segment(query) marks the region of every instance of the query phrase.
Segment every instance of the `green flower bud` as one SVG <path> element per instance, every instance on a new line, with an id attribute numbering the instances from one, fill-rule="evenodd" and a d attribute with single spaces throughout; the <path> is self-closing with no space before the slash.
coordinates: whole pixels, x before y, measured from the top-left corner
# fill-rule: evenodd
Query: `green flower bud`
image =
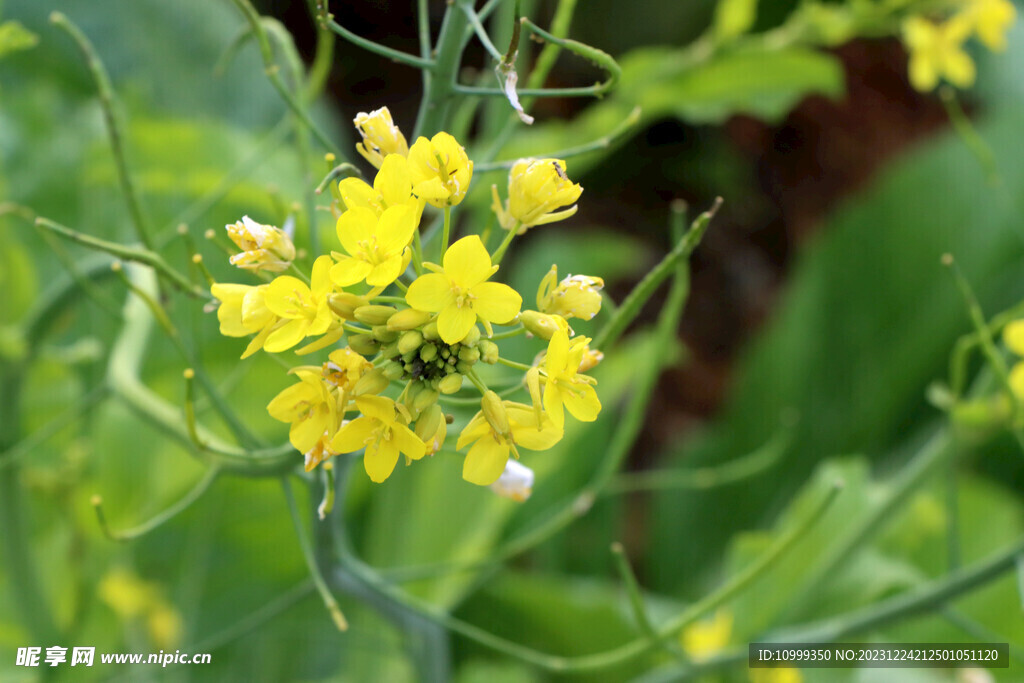
<path id="1" fill-rule="evenodd" d="M 412 407 L 418 412 L 421 413 L 428 408 L 437 402 L 439 394 L 436 390 L 425 388 L 415 397 Z"/>
<path id="2" fill-rule="evenodd" d="M 436 434 L 442 423 L 444 416 L 440 406 L 435 403 L 420 414 L 415 426 L 415 434 L 422 440 L 426 441 L 433 438 Z"/>
<path id="3" fill-rule="evenodd" d="M 480 360 L 491 365 L 497 363 L 499 356 L 499 348 L 497 344 L 487 339 L 479 341 L 477 347 L 480 352 Z"/>
<path id="4" fill-rule="evenodd" d="M 550 340 L 554 333 L 560 329 L 569 332 L 569 327 L 567 322 L 560 316 L 542 313 L 530 310 L 523 310 L 520 315 L 520 319 L 527 331 L 536 336 L 546 340 Z"/>
<path id="5" fill-rule="evenodd" d="M 458 361 L 455 366 L 456 371 L 462 374 L 467 374 L 472 371 L 473 364 L 469 363 L 465 361 Z"/>
<path id="6" fill-rule="evenodd" d="M 340 317 L 347 320 L 355 320 L 354 313 L 355 309 L 367 305 L 365 298 L 346 292 L 331 294 L 328 299 L 328 305 L 331 310 Z"/>
<path id="7" fill-rule="evenodd" d="M 386 377 L 390 380 L 398 380 L 406 373 L 403 364 L 392 360 L 384 364 L 381 368 L 385 377 Z"/>
<path id="8" fill-rule="evenodd" d="M 410 330 L 402 333 L 398 341 L 398 347 L 400 352 L 404 354 L 417 351 L 423 342 L 423 335 L 418 331 L 414 330 Z"/>
<path id="9" fill-rule="evenodd" d="M 375 325 L 372 329 L 373 337 L 379 341 L 387 343 L 396 341 L 398 339 L 399 333 L 388 329 L 386 325 L 380 324 L 382 325 Z"/>
<path id="10" fill-rule="evenodd" d="M 441 358 L 446 360 L 447 359 L 451 356 L 451 352 L 449 348 L 445 347 L 447 348 L 442 348 L 440 352 L 440 356 Z"/>
<path id="11" fill-rule="evenodd" d="M 396 312 L 395 308 L 390 306 L 376 305 L 367 305 L 356 308 L 354 312 L 355 319 L 360 322 L 372 326 L 385 325 Z"/>
<path id="12" fill-rule="evenodd" d="M 463 375 L 457 374 L 450 374 L 440 380 L 438 388 L 441 393 L 446 395 L 453 394 L 460 390 L 463 384 Z"/>
<path id="13" fill-rule="evenodd" d="M 460 342 L 465 346 L 470 346 L 474 345 L 478 342 L 481 337 L 481 333 L 479 327 L 475 324 L 470 330 L 466 337 Z"/>
<path id="14" fill-rule="evenodd" d="M 397 341 L 395 341 L 381 346 L 381 353 L 384 358 L 391 359 L 398 357 L 399 353 Z"/>
<path id="15" fill-rule="evenodd" d="M 464 347 L 459 351 L 459 357 L 460 361 L 464 361 L 471 364 L 471 365 L 475 363 L 480 359 L 481 355 L 480 351 L 476 348 Z"/>
<path id="16" fill-rule="evenodd" d="M 423 326 L 422 333 L 425 339 L 432 341 L 440 340 L 436 321 L 432 321 Z"/>
<path id="17" fill-rule="evenodd" d="M 420 327 L 428 322 L 431 317 L 430 313 L 409 308 L 399 311 L 390 317 L 387 321 L 388 328 L 395 331 L 402 331 L 414 329 Z"/>
<path id="18" fill-rule="evenodd" d="M 500 398 L 495 392 L 488 390 L 483 396 L 481 403 L 481 407 L 483 415 L 490 425 L 498 434 L 503 435 L 509 434 L 510 428 L 506 410 Z"/>
<path id="19" fill-rule="evenodd" d="M 438 353 L 436 345 L 427 343 L 429 344 L 422 345 L 419 351 L 419 357 L 426 363 L 428 363 L 436 358 Z"/>
<path id="20" fill-rule="evenodd" d="M 362 376 L 356 383 L 353 388 L 352 392 L 354 396 L 359 396 L 369 394 L 378 394 L 389 386 L 389 381 L 380 368 L 375 368 Z"/>
<path id="21" fill-rule="evenodd" d="M 360 354 L 367 357 L 374 355 L 380 348 L 380 344 L 369 335 L 358 334 L 348 336 L 348 344 L 351 349 Z"/>

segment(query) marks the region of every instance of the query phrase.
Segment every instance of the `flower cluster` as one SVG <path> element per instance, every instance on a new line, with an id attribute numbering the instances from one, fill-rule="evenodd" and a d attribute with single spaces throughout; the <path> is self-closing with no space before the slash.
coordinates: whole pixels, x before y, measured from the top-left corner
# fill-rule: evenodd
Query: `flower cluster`
<path id="1" fill-rule="evenodd" d="M 332 190 L 338 249 L 315 258 L 308 278 L 295 261 L 296 251 L 287 233 L 247 218 L 226 228 L 242 252 L 231 257 L 231 263 L 253 272 L 283 273 L 258 284 L 213 284 L 222 335 L 252 338 L 242 357 L 258 352 L 281 353 L 294 348 L 299 356 L 328 349 L 327 359 L 318 365 L 300 365 L 289 370 L 297 381 L 279 393 L 267 406 L 271 417 L 290 424 L 289 441 L 304 457 L 307 471 L 337 454 L 362 452 L 365 471 L 375 483 L 386 480 L 404 455 L 407 464 L 442 450 L 455 417 L 442 409 L 448 395 L 470 392 L 479 397 L 480 408 L 460 432 L 455 449 L 466 449 L 462 477 L 518 501 L 530 496 L 533 472 L 515 462 L 520 449 L 546 450 L 562 439 L 566 411 L 580 421 L 594 421 L 601 408 L 593 379 L 584 373 L 603 358 L 586 337 L 573 334 L 571 318 L 589 320 L 600 312 L 602 279 L 580 274 L 559 280 L 555 265 L 539 285 L 536 310 L 523 310 L 523 296 L 497 279 L 501 258 L 513 237 L 529 228 L 573 216 L 582 188 L 568 179 L 564 160 L 520 160 L 511 169 L 505 203 L 493 187 L 494 209 L 503 232 L 501 243 L 492 252 L 479 234 L 468 234 L 448 245 L 452 210 L 467 197 L 474 165 L 456 139 L 444 131 L 408 144 L 386 108 L 355 117 L 359 153 L 378 169 L 371 185 L 358 178 L 343 178 Z M 487 388 L 479 365 L 505 364 L 524 374 L 512 392 L 522 390 L 529 402 L 515 402 Z M 502 357 L 498 342 L 521 333 L 547 342 L 530 365 Z M 443 236 L 421 229 L 427 204 L 443 213 Z M 438 255 L 437 263 L 423 260 L 427 251 Z M 496 335 L 494 326 L 511 328 Z"/>
<path id="2" fill-rule="evenodd" d="M 989 50 L 1002 51 L 1006 46 L 1006 34 L 1016 18 L 1016 10 L 1011 0 L 963 0 L 955 4 L 956 12 L 937 20 L 916 15 L 905 20 L 903 26 L 903 40 L 910 54 L 909 77 L 914 88 L 923 92 L 932 91 L 942 79 L 957 87 L 969 87 L 975 81 L 975 64 L 964 48 L 966 41 L 975 35 Z"/>

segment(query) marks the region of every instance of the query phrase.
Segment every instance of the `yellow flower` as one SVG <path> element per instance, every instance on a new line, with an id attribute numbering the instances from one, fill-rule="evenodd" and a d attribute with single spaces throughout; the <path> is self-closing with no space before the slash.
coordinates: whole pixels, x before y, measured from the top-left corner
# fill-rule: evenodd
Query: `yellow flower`
<path id="1" fill-rule="evenodd" d="M 491 424 L 482 410 L 473 417 L 463 430 L 457 443 L 457 449 L 461 449 L 467 445 L 473 443 L 464 460 L 463 478 L 472 483 L 485 486 L 495 483 L 505 470 L 510 454 L 514 452 L 518 458 L 517 446 L 536 451 L 549 449 L 562 438 L 563 432 L 547 415 L 542 415 L 539 423 L 531 407 L 505 400 L 503 404 L 507 417 L 508 429 L 507 433 L 499 433 Z"/>
<path id="2" fill-rule="evenodd" d="M 285 322 L 274 329 L 263 344 L 265 350 L 272 353 L 284 351 L 294 346 L 307 336 L 316 336 L 326 332 L 333 321 L 333 315 L 328 305 L 328 299 L 333 290 L 330 279 L 331 258 L 325 255 L 318 258 L 314 263 L 310 287 L 293 276 L 278 276 L 267 287 L 265 298 L 267 308 Z"/>
<path id="3" fill-rule="evenodd" d="M 276 227 L 255 222 L 246 215 L 241 221 L 225 226 L 230 238 L 242 251 L 231 256 L 229 260 L 231 264 L 250 271 L 266 270 L 272 272 L 280 272 L 287 269 L 296 256 L 295 248 L 289 236 L 283 231 Z"/>
<path id="4" fill-rule="evenodd" d="M 594 380 L 586 375 L 579 375 L 578 371 L 590 339 L 585 337 L 577 337 L 570 342 L 566 333 L 560 329 L 551 337 L 544 362 L 545 382 L 543 401 L 545 412 L 550 415 L 554 423 L 561 428 L 564 424 L 564 408 L 578 420 L 589 422 L 596 419 L 601 409 L 601 405 L 593 386 Z"/>
<path id="5" fill-rule="evenodd" d="M 731 639 L 733 620 L 731 612 L 726 609 L 719 609 L 712 618 L 696 622 L 684 629 L 680 636 L 681 644 L 688 655 L 697 661 L 705 660 L 715 655 L 727 646 Z"/>
<path id="6" fill-rule="evenodd" d="M 534 479 L 534 471 L 514 460 L 508 460 L 502 473 L 496 481 L 490 485 L 491 490 L 503 497 L 519 502 L 523 502 L 531 496 Z"/>
<path id="7" fill-rule="evenodd" d="M 153 643 L 159 647 L 174 648 L 180 641 L 182 630 L 181 615 L 164 597 L 159 584 L 144 580 L 131 571 L 123 568 L 114 568 L 101 579 L 98 588 L 99 597 L 105 603 L 123 620 L 144 620 L 149 636 Z"/>
<path id="8" fill-rule="evenodd" d="M 324 433 L 316 442 L 312 448 L 303 453 L 305 471 L 309 472 L 323 462 L 339 454 L 331 448 L 332 434 Z"/>
<path id="9" fill-rule="evenodd" d="M 356 405 L 362 415 L 344 425 L 331 442 L 331 448 L 340 453 L 350 453 L 365 448 L 364 467 L 372 482 L 383 482 L 393 471 L 401 452 L 409 458 L 418 460 L 424 456 L 426 449 L 424 442 L 404 423 L 399 421 L 395 402 L 389 398 L 377 396 L 361 396 L 356 399 Z"/>
<path id="10" fill-rule="evenodd" d="M 769 667 L 765 668 L 748 668 L 751 683 L 802 683 L 804 679 L 799 669 L 788 667 Z"/>
<path id="11" fill-rule="evenodd" d="M 521 234 L 531 227 L 559 221 L 574 215 L 577 210 L 576 206 L 557 211 L 561 207 L 577 202 L 584 188 L 570 180 L 566 174 L 566 163 L 561 159 L 520 159 L 512 168 L 509 175 L 508 191 L 509 199 L 503 207 L 496 186 L 492 186 L 493 209 L 497 215 L 500 225 L 507 230 L 517 227 L 517 232 Z"/>
<path id="12" fill-rule="evenodd" d="M 409 149 L 405 137 L 394 123 L 389 110 L 386 106 L 368 113 L 359 112 L 353 121 L 362 138 L 362 142 L 356 144 L 357 151 L 375 167 L 380 168 L 386 156 L 390 154 L 408 155 Z"/>
<path id="13" fill-rule="evenodd" d="M 1016 18 L 1016 8 L 1010 0 L 970 0 L 971 4 L 966 11 L 974 21 L 975 32 L 982 43 L 992 51 L 1003 51 L 1006 47 L 1006 34 Z"/>
<path id="14" fill-rule="evenodd" d="M 289 441 L 301 454 L 310 451 L 325 434 L 333 434 L 337 432 L 340 421 L 338 397 L 333 394 L 323 380 L 320 372 L 315 368 L 306 366 L 292 369 L 290 373 L 296 375 L 300 381 L 283 390 L 268 404 L 267 409 L 271 416 L 279 421 L 292 423 L 289 433 Z"/>
<path id="15" fill-rule="evenodd" d="M 969 87 L 975 80 L 975 65 L 963 48 L 963 44 L 973 30 L 971 18 L 959 13 L 940 25 L 920 17 L 910 17 L 904 23 L 903 31 L 904 41 L 910 53 L 909 64 L 909 79 L 915 89 L 924 92 L 934 89 L 942 78 L 959 87 Z"/>
<path id="16" fill-rule="evenodd" d="M 1007 324 L 1003 331 L 1003 340 L 1008 349 L 1019 357 L 1024 357 L 1024 320 L 1017 320 Z M 1024 361 L 1019 361 L 1010 370 L 1009 380 L 1011 389 L 1018 398 L 1024 400 Z"/>
<path id="17" fill-rule="evenodd" d="M 447 132 L 439 132 L 430 140 L 420 137 L 413 145 L 408 154 L 409 167 L 412 178 L 414 194 L 436 207 L 443 208 L 459 204 L 465 196 L 472 178 L 473 162 L 469 160 L 464 148 Z"/>
<path id="18" fill-rule="evenodd" d="M 278 322 L 278 317 L 266 306 L 265 297 L 267 285 L 252 286 L 229 283 L 216 283 L 211 286 L 211 294 L 221 302 L 217 310 L 221 334 L 233 337 L 240 337 L 257 334 L 240 358 L 246 358 L 260 349 Z"/>
<path id="19" fill-rule="evenodd" d="M 350 177 L 339 181 L 338 189 L 345 206 L 349 210 L 359 207 L 369 209 L 379 216 L 390 206 L 408 205 L 416 211 L 415 221 L 418 225 L 425 202 L 412 194 L 412 182 L 406 157 L 390 153 L 385 159 L 374 179 L 372 187 L 360 178 Z"/>
<path id="20" fill-rule="evenodd" d="M 443 341 L 449 344 L 459 343 L 468 335 L 478 319 L 488 328 L 491 323 L 504 324 L 514 319 L 522 304 L 522 297 L 507 285 L 487 281 L 497 270 L 499 266 L 492 266 L 490 257 L 478 236 L 472 235 L 459 240 L 448 249 L 443 258 L 443 268 L 430 264 L 426 264 L 433 272 L 420 276 L 410 286 L 405 299 L 412 308 L 439 314 L 437 321 L 438 333 Z"/>
<path id="21" fill-rule="evenodd" d="M 330 277 L 337 286 L 343 287 L 355 284 L 364 280 L 373 287 L 384 287 L 396 280 L 408 265 L 411 255 L 408 246 L 417 227 L 418 216 L 415 210 L 406 205 L 388 207 L 379 216 L 367 208 L 357 207 L 345 212 L 337 221 L 337 235 L 347 254 L 335 252 L 334 256 L 338 261 L 330 270 Z"/>
<path id="22" fill-rule="evenodd" d="M 605 286 L 602 278 L 583 275 L 567 276 L 556 286 L 558 266 L 554 265 L 542 281 L 537 296 L 538 309 L 545 313 L 559 315 L 566 319 L 574 317 L 590 321 L 600 310 L 602 301 L 600 291 Z"/>

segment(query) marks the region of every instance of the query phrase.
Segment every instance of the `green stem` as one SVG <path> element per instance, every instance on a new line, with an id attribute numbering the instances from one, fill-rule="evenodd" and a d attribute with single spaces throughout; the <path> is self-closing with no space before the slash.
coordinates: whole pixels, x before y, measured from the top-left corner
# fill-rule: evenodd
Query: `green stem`
<path id="1" fill-rule="evenodd" d="M 698 216 L 687 233 L 679 240 L 674 249 L 665 256 L 660 263 L 641 280 L 621 304 L 613 318 L 607 322 L 594 338 L 591 348 L 606 349 L 615 343 L 628 326 L 637 316 L 641 309 L 657 288 L 672 272 L 678 263 L 688 258 L 693 251 L 699 244 L 708 225 L 722 203 L 720 197 L 710 210 Z"/>
<path id="2" fill-rule="evenodd" d="M 519 370 L 524 371 L 529 371 L 531 368 L 531 366 L 526 364 L 509 360 L 505 358 L 499 357 L 497 362 L 508 367 Z"/>
<path id="3" fill-rule="evenodd" d="M 302 520 L 299 514 L 290 482 L 287 476 L 281 476 L 281 484 L 286 500 L 289 513 L 305 560 L 313 583 L 333 621 L 339 631 L 345 631 L 349 628 L 347 621 L 336 600 L 330 590 L 321 572 L 309 538 L 303 526 Z"/>
<path id="4" fill-rule="evenodd" d="M 491 256 L 492 265 L 500 264 L 509 246 L 516 235 L 517 231 L 520 226 L 520 222 L 516 221 L 510 228 L 506 230 L 506 234 L 499 246 Z"/>
<path id="5" fill-rule="evenodd" d="M 175 503 L 149 520 L 135 527 L 120 531 L 110 530 L 102 506 L 102 498 L 98 495 L 93 497 L 92 502 L 101 530 L 108 539 L 115 541 L 129 541 L 134 540 L 150 532 L 166 523 L 198 501 L 216 480 L 222 472 L 216 467 L 211 467 L 188 493 Z"/>
<path id="6" fill-rule="evenodd" d="M 205 638 L 189 648 L 193 652 L 212 652 L 225 646 L 275 619 L 306 597 L 314 587 L 310 579 L 304 579 L 286 592 L 262 606 L 250 614 L 235 622 L 222 631 Z"/>
<path id="7" fill-rule="evenodd" d="M 55 418 L 46 423 L 43 427 L 36 429 L 19 441 L 0 453 L 0 470 L 16 463 L 23 457 L 39 448 L 48 440 L 72 424 L 78 418 L 86 413 L 108 396 L 109 392 L 106 386 L 101 384 L 79 399 L 72 405 Z"/>
<path id="8" fill-rule="evenodd" d="M 957 98 L 955 90 L 949 86 L 942 86 L 939 90 L 939 95 L 953 128 L 978 162 L 989 183 L 994 186 L 1000 184 L 1000 178 L 995 158 L 991 148 L 979 133 L 963 110 Z"/>
<path id="9" fill-rule="evenodd" d="M 457 0 L 460 7 L 467 17 L 472 29 L 476 34 L 481 43 L 487 52 L 498 62 L 503 62 L 503 55 L 494 45 L 486 31 L 479 16 L 473 8 L 473 0 Z"/>
<path id="10" fill-rule="evenodd" d="M 420 69 L 427 70 L 435 69 L 435 62 L 429 59 L 425 59 L 408 53 L 385 46 L 357 35 L 340 25 L 333 19 L 333 15 L 328 14 L 320 20 L 328 29 L 352 43 L 366 50 L 400 63 Z"/>
<path id="11" fill-rule="evenodd" d="M 446 206 L 443 210 L 443 220 L 442 235 L 440 255 L 438 263 L 442 263 L 444 256 L 447 251 L 450 241 L 451 215 L 451 207 Z"/>
<path id="12" fill-rule="evenodd" d="M 177 288 L 187 294 L 196 298 L 209 299 L 209 294 L 188 280 L 188 278 L 169 266 L 161 256 L 152 250 L 128 246 L 94 237 L 74 230 L 43 217 L 37 217 L 35 221 L 36 226 L 43 228 L 59 236 L 95 250 L 104 252 L 123 260 L 144 264 L 152 268 Z"/>
<path id="13" fill-rule="evenodd" d="M 525 333 L 526 329 L 521 324 L 519 326 L 513 329 L 495 334 L 489 338 L 492 341 L 497 341 L 518 336 Z"/>
<path id="14" fill-rule="evenodd" d="M 423 273 L 423 249 L 419 227 L 414 231 L 412 249 L 412 263 L 417 277 Z"/>
<path id="15" fill-rule="evenodd" d="M 461 36 L 468 25 L 468 20 L 464 12 L 448 4 L 438 36 L 436 46 L 436 57 L 429 82 L 424 90 L 423 98 L 412 138 L 413 140 L 422 135 L 431 136 L 444 128 L 454 91 L 455 78 L 458 70 L 462 52 Z"/>
<path id="16" fill-rule="evenodd" d="M 623 544 L 616 542 L 611 544 L 610 548 L 616 568 L 627 594 L 636 624 L 641 633 L 654 644 L 658 644 L 659 640 L 658 635 L 649 617 L 639 584 L 627 558 Z"/>
<path id="17" fill-rule="evenodd" d="M 96 85 L 103 115 L 116 165 L 120 183 L 138 239 L 151 251 L 154 247 L 151 232 L 141 207 L 137 192 L 127 164 L 123 142 L 124 138 L 120 123 L 115 112 L 115 100 L 113 90 L 107 73 L 93 46 L 84 33 L 61 12 L 52 12 L 49 21 L 63 30 L 77 43 L 85 58 Z"/>

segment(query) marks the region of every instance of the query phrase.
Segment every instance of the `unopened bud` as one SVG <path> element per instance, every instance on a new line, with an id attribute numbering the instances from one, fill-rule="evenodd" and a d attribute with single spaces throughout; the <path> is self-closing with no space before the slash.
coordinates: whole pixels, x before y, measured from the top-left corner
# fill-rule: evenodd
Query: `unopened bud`
<path id="1" fill-rule="evenodd" d="M 410 308 L 399 311 L 390 317 L 387 321 L 387 325 L 389 329 L 397 331 L 411 330 L 420 327 L 428 322 L 431 317 L 430 313 Z"/>
<path id="2" fill-rule="evenodd" d="M 456 362 L 455 367 L 456 371 L 462 374 L 467 374 L 471 372 L 473 368 L 473 364 L 466 361 L 460 360 Z"/>
<path id="3" fill-rule="evenodd" d="M 374 338 L 381 342 L 388 343 L 397 341 L 399 334 L 398 332 L 389 330 L 384 324 L 373 326 L 371 332 Z"/>
<path id="4" fill-rule="evenodd" d="M 499 356 L 499 348 L 497 344 L 489 340 L 483 339 L 477 345 L 477 347 L 480 352 L 480 359 L 485 363 L 493 365 L 493 364 L 497 363 Z"/>
<path id="5" fill-rule="evenodd" d="M 505 407 L 500 398 L 494 391 L 489 390 L 484 393 L 481 402 L 481 407 L 483 415 L 495 432 L 501 435 L 505 435 L 509 433 L 510 429 L 507 413 Z"/>
<path id="6" fill-rule="evenodd" d="M 557 315 L 541 313 L 536 311 L 526 310 L 520 314 L 520 319 L 527 331 L 536 336 L 546 340 L 550 340 L 554 333 L 560 329 L 569 332 L 569 328 L 568 324 L 564 319 Z"/>
<path id="7" fill-rule="evenodd" d="M 375 369 L 366 373 L 358 380 L 353 388 L 352 393 L 355 397 L 369 394 L 378 394 L 389 386 L 389 381 L 380 368 Z"/>
<path id="8" fill-rule="evenodd" d="M 421 346 L 419 352 L 420 359 L 427 363 L 428 363 L 436 358 L 438 353 L 436 345 L 427 343 Z"/>
<path id="9" fill-rule="evenodd" d="M 384 364 L 381 368 L 384 376 L 389 380 L 397 380 L 401 378 L 405 372 L 404 366 L 400 363 L 392 360 Z"/>
<path id="10" fill-rule="evenodd" d="M 438 388 L 440 392 L 447 395 L 455 393 L 461 389 L 463 382 L 463 375 L 457 374 L 450 374 L 440 380 Z"/>
<path id="11" fill-rule="evenodd" d="M 436 320 L 425 324 L 422 331 L 424 338 L 431 341 L 435 341 L 440 339 Z"/>
<path id="12" fill-rule="evenodd" d="M 354 316 L 356 320 L 362 323 L 373 326 L 385 325 L 392 316 L 396 313 L 396 309 L 390 306 L 376 305 L 366 305 L 358 307 L 354 311 Z"/>
<path id="13" fill-rule="evenodd" d="M 373 355 L 380 349 L 380 345 L 372 336 L 363 334 L 356 334 L 348 337 L 348 344 L 351 349 L 360 354 L 368 357 Z"/>
<path id="14" fill-rule="evenodd" d="M 382 345 L 380 349 L 382 356 L 387 359 L 392 359 L 398 357 L 400 354 L 398 348 L 397 340 L 390 343 Z"/>
<path id="15" fill-rule="evenodd" d="M 423 338 L 421 332 L 414 330 L 410 330 L 402 333 L 398 341 L 398 348 L 400 353 L 405 354 L 415 352 L 423 344 Z"/>
<path id="16" fill-rule="evenodd" d="M 466 347 L 464 346 L 459 353 L 459 357 L 460 361 L 464 361 L 471 364 L 475 364 L 480 359 L 481 355 L 480 351 L 476 348 Z"/>
<path id="17" fill-rule="evenodd" d="M 415 429 L 415 433 L 421 440 L 426 441 L 433 438 L 441 426 L 444 417 L 441 407 L 436 403 L 422 412 L 416 422 Z"/>
<path id="18" fill-rule="evenodd" d="M 328 299 L 328 305 L 331 310 L 340 317 L 347 320 L 355 320 L 354 312 L 356 308 L 361 307 L 366 305 L 366 300 L 362 297 L 345 292 L 330 295 Z"/>
<path id="19" fill-rule="evenodd" d="M 421 413 L 428 408 L 437 402 L 439 394 L 436 390 L 425 388 L 415 397 L 412 407 L 418 412 Z"/>
<path id="20" fill-rule="evenodd" d="M 471 346 L 477 343 L 481 337 L 481 333 L 479 328 L 477 325 L 473 325 L 468 333 L 461 343 L 465 346 Z"/>

